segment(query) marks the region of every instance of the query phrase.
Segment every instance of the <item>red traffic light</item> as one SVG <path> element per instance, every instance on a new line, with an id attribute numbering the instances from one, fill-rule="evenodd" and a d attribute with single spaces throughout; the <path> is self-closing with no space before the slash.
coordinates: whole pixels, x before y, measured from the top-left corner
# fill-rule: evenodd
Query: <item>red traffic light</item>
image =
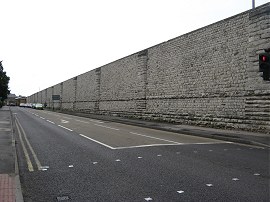
<path id="1" fill-rule="evenodd" d="M 267 58 L 264 54 L 261 59 L 264 63 L 265 62 L 267 61 Z"/>
<path id="2" fill-rule="evenodd" d="M 270 54 L 266 53 L 268 54 L 265 53 L 264 54 L 260 54 L 259 60 L 262 62 L 268 62 L 270 57 L 268 55 Z"/>
<path id="3" fill-rule="evenodd" d="M 270 53 L 268 52 L 263 53 L 259 54 L 259 72 L 263 72 L 263 79 L 269 81 L 270 79 Z"/>

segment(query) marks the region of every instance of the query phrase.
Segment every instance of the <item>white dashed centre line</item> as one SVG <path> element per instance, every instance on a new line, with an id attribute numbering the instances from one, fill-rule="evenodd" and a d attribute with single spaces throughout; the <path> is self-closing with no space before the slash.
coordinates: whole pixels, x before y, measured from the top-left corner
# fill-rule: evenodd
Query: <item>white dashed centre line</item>
<path id="1" fill-rule="evenodd" d="M 49 120 L 45 120 L 50 123 L 55 124 L 55 123 Z"/>
<path id="2" fill-rule="evenodd" d="M 61 125 L 57 125 L 60 127 L 70 131 L 74 131 L 73 130 L 65 127 Z"/>

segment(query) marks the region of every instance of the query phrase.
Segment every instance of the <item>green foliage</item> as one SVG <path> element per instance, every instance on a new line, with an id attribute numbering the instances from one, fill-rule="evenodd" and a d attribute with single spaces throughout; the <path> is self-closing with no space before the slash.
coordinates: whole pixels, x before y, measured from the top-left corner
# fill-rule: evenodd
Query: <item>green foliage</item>
<path id="1" fill-rule="evenodd" d="M 3 68 L 2 63 L 2 61 L 0 61 L 0 102 L 2 103 L 7 97 L 10 92 L 9 89 L 8 85 L 9 83 L 10 78 L 6 75 L 6 73 Z"/>

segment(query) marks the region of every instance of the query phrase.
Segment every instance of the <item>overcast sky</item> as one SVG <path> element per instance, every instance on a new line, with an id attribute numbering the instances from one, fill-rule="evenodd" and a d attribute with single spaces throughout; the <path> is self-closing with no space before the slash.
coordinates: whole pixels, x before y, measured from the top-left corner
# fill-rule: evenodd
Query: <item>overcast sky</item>
<path id="1" fill-rule="evenodd" d="M 10 79 L 10 87 L 11 93 L 27 96 L 71 78 L 131 54 L 189 32 L 245 11 L 251 9 L 253 0 L 126 0 L 4 0 L 0 0 L 0 61 L 3 60 L 3 67 Z M 256 7 L 270 1 L 268 0 L 256 0 Z"/>

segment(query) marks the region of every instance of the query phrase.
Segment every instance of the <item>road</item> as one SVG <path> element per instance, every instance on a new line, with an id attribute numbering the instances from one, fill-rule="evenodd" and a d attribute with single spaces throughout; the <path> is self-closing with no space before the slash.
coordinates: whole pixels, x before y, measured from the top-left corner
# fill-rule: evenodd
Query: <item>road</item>
<path id="1" fill-rule="evenodd" d="M 47 111 L 13 107 L 12 111 L 15 122 L 14 126 L 19 165 L 24 201 L 29 202 L 72 201 L 80 202 L 93 201 L 246 201 L 269 201 L 269 149 L 265 148 L 243 145 L 211 139 L 155 130 L 146 128 L 74 116 Z"/>

